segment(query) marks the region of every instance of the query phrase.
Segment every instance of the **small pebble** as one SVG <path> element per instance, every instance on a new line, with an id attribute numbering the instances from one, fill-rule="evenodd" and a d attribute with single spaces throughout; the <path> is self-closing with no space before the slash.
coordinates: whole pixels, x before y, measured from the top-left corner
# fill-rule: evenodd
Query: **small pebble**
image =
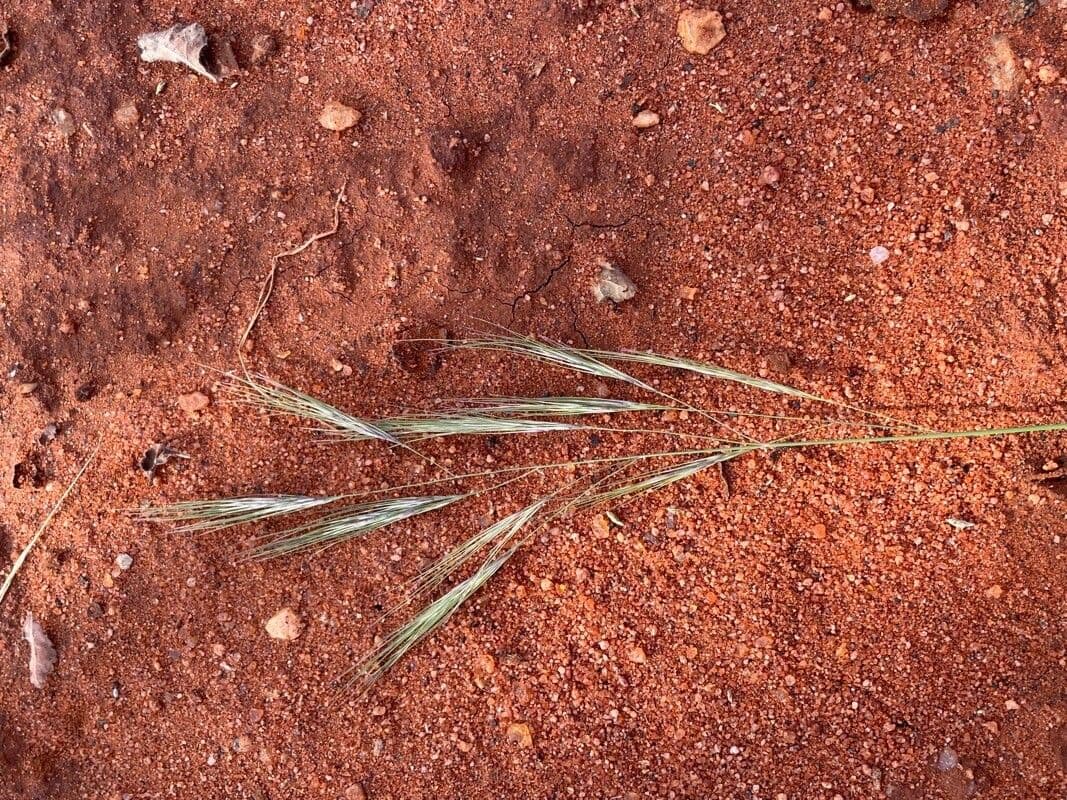
<path id="1" fill-rule="evenodd" d="M 768 165 L 763 168 L 760 178 L 760 183 L 767 186 L 776 184 L 780 178 L 780 173 L 774 166 Z"/>
<path id="2" fill-rule="evenodd" d="M 660 115 L 650 110 L 642 110 L 632 118 L 632 124 L 635 128 L 642 129 L 647 129 L 656 126 L 660 123 Z"/>
<path id="3" fill-rule="evenodd" d="M 266 60 L 276 49 L 276 43 L 273 37 L 268 34 L 259 34 L 252 38 L 251 49 L 250 64 L 256 65 Z"/>
<path id="4" fill-rule="evenodd" d="M 57 107 L 51 112 L 50 117 L 51 121 L 61 135 L 68 137 L 74 134 L 77 128 L 75 121 L 71 114 L 65 109 L 61 107 Z"/>
<path id="5" fill-rule="evenodd" d="M 700 55 L 706 55 L 724 39 L 726 33 L 721 14 L 715 11 L 704 9 L 687 9 L 680 14 L 677 23 L 677 33 L 683 47 L 687 52 Z"/>
<path id="6" fill-rule="evenodd" d="M 293 641 L 301 635 L 303 628 L 303 623 L 299 615 L 289 607 L 285 607 L 280 610 L 265 623 L 265 630 L 271 638 L 283 641 Z"/>
<path id="7" fill-rule="evenodd" d="M 356 783 L 347 787 L 344 794 L 345 800 L 367 800 L 367 795 L 363 787 L 360 783 Z"/>
<path id="8" fill-rule="evenodd" d="M 634 645 L 627 650 L 627 658 L 632 662 L 638 664 L 645 664 L 647 661 L 647 657 L 645 651 L 639 645 Z"/>
<path id="9" fill-rule="evenodd" d="M 609 300 L 616 303 L 620 303 L 632 299 L 636 294 L 637 288 L 633 281 L 620 269 L 611 263 L 602 261 L 599 276 L 593 286 L 593 294 L 598 302 Z"/>
<path id="10" fill-rule="evenodd" d="M 954 769 L 958 766 L 959 762 L 958 756 L 954 750 L 946 746 L 941 752 L 937 761 L 937 768 L 941 771 L 950 771 Z"/>
<path id="11" fill-rule="evenodd" d="M 188 394 L 180 395 L 178 399 L 178 406 L 185 412 L 191 414 L 201 411 L 209 405 L 210 401 L 206 395 L 199 391 L 195 391 Z"/>
<path id="12" fill-rule="evenodd" d="M 533 744 L 532 731 L 529 724 L 513 722 L 507 726 L 506 735 L 507 740 L 512 743 L 523 749 L 531 747 Z"/>
<path id="13" fill-rule="evenodd" d="M 120 127 L 127 128 L 135 128 L 139 123 L 141 118 L 139 110 L 135 102 L 130 101 L 122 104 L 115 109 L 112 116 L 114 123 Z"/>
<path id="14" fill-rule="evenodd" d="M 1038 71 L 1038 77 L 1041 82 L 1045 84 L 1051 84 L 1056 82 L 1060 76 L 1059 70 L 1051 64 L 1045 64 L 1040 67 Z"/>
<path id="15" fill-rule="evenodd" d="M 890 256 L 888 249 L 883 246 L 876 246 L 870 250 L 869 255 L 870 259 L 874 265 L 879 265 L 885 262 Z"/>
<path id="16" fill-rule="evenodd" d="M 329 130 L 339 132 L 352 128 L 360 121 L 362 115 L 359 111 L 351 107 L 335 101 L 330 101 L 324 107 L 318 118 L 320 125 Z"/>
<path id="17" fill-rule="evenodd" d="M 115 559 L 115 564 L 119 569 L 124 571 L 129 569 L 133 564 L 134 558 L 127 553 L 119 553 Z"/>

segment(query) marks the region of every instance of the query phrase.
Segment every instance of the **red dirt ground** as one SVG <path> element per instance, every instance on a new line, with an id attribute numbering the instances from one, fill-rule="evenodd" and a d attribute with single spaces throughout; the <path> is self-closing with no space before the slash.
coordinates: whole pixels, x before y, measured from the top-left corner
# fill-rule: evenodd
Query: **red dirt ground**
<path id="1" fill-rule="evenodd" d="M 433 640 L 413 653 L 367 696 L 334 700 L 332 680 L 386 631 L 377 614 L 422 562 L 469 533 L 486 506 L 446 514 L 335 549 L 328 557 L 234 564 L 250 531 L 191 538 L 134 523 L 120 512 L 145 502 L 255 491 L 334 491 L 415 477 L 416 463 L 371 446 L 322 447 L 297 429 L 218 402 L 214 369 L 229 369 L 271 255 L 329 226 L 334 193 L 348 181 L 338 234 L 285 262 L 248 357 L 254 367 L 365 414 L 455 395 L 576 390 L 558 371 L 466 355 L 435 360 L 397 343 L 412 335 L 467 334 L 491 323 L 600 347 L 647 347 L 712 359 L 941 427 L 1064 419 L 1067 388 L 1064 267 L 1067 128 L 1064 0 L 958 0 L 943 18 L 917 24 L 840 4 L 723 1 L 727 38 L 707 56 L 687 55 L 674 32 L 681 4 L 643 2 L 422 3 L 223 2 L 167 3 L 26 1 L 3 10 L 16 49 L 0 69 L 1 545 L 13 559 L 87 454 L 102 441 L 99 458 L 22 571 L 0 613 L 0 796 L 15 798 L 1035 798 L 1067 797 L 1067 564 L 1064 497 L 1034 476 L 1067 450 L 1067 437 L 1040 436 L 750 457 L 731 468 L 732 494 L 712 475 L 624 507 L 626 526 L 598 539 L 590 518 L 576 515 L 523 553 Z M 181 20 L 200 20 L 215 39 L 230 38 L 241 72 L 217 86 L 175 65 L 139 62 L 135 36 Z M 588 452 L 571 442 L 463 443 L 451 457 L 464 466 Z M 42 690 L 30 687 L 19 623 L 31 609 L 57 645 L 59 665 Z M 618 307 L 594 302 L 588 287 L 606 257 L 638 283 L 638 297 Z M 188 454 L 147 483 L 135 465 L 147 445 L 164 439 Z M 339 135 L 318 126 L 319 110 L 332 99 L 362 110 L 360 125 Z M 269 640 L 262 622 L 289 604 L 307 625 L 295 642 Z M 176 398 L 198 389 L 213 399 L 201 413 L 180 411 Z M 252 39 L 271 34 L 278 49 L 252 65 Z M 638 132 L 630 120 L 642 108 L 660 114 L 660 125 Z M 509 740 L 510 723 L 529 726 L 530 746 Z M 53 121 L 57 107 L 73 117 L 73 133 Z M 880 244 L 892 254 L 878 266 L 867 255 Z M 38 433 L 54 421 L 60 434 L 42 445 Z M 113 567 L 120 552 L 135 558 L 127 572 Z M 947 516 L 979 523 L 955 531 Z"/>

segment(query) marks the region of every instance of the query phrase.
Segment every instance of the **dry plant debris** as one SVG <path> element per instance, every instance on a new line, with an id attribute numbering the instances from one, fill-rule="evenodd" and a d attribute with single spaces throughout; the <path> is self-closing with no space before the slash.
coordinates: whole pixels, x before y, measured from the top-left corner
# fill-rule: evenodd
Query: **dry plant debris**
<path id="1" fill-rule="evenodd" d="M 54 505 L 33 536 L 16 559 L 0 587 L 0 605 L 3 602 L 17 574 L 49 525 L 94 459 L 99 449 L 99 445 L 91 454 Z"/>
<path id="2" fill-rule="evenodd" d="M 144 521 L 178 523 L 182 531 L 209 531 L 314 511 L 306 520 L 256 536 L 246 557 L 263 558 L 321 550 L 523 481 L 527 486 L 551 475 L 549 491 L 491 522 L 442 556 L 409 581 L 403 599 L 387 617 L 458 577 L 451 587 L 386 636 L 343 677 L 342 685 L 368 688 L 418 644 L 440 627 L 525 545 L 554 522 L 582 509 L 600 507 L 616 521 L 611 508 L 649 492 L 658 491 L 749 454 L 790 449 L 972 438 L 1067 430 L 1067 422 L 971 430 L 933 430 L 767 379 L 688 358 L 652 353 L 582 349 L 532 338 L 503 335 L 448 343 L 453 350 L 520 358 L 545 366 L 560 367 L 653 396 L 654 404 L 626 398 L 574 397 L 470 398 L 440 410 L 374 420 L 361 419 L 313 397 L 258 375 L 231 376 L 225 389 L 229 397 L 268 412 L 301 418 L 332 439 L 402 446 L 432 464 L 427 455 L 414 449 L 419 443 L 444 437 L 612 433 L 640 437 L 644 447 L 631 455 L 502 466 L 433 478 L 404 486 L 329 496 L 263 495 L 187 501 L 141 510 Z M 623 369 L 630 365 L 664 369 L 736 385 L 775 397 L 791 399 L 790 407 L 775 413 L 736 410 L 728 414 L 687 403 Z M 650 413 L 688 416 L 684 429 L 590 422 L 581 418 L 613 419 Z M 289 638 L 291 610 L 285 608 L 267 624 L 274 638 Z M 645 663 L 644 649 L 634 646 L 629 657 L 635 663 Z"/>
<path id="3" fill-rule="evenodd" d="M 39 689 L 43 687 L 48 676 L 54 669 L 57 657 L 56 651 L 50 639 L 32 613 L 28 611 L 24 617 L 23 626 L 23 636 L 29 646 L 29 665 L 30 681 L 33 686 Z"/>
<path id="4" fill-rule="evenodd" d="M 138 37 L 137 42 L 141 52 L 140 59 L 147 62 L 165 61 L 184 65 L 198 74 L 216 83 L 220 80 L 204 66 L 201 60 L 202 52 L 207 45 L 207 37 L 204 27 L 198 23 L 183 24 L 178 23 L 164 30 L 145 33 Z"/>

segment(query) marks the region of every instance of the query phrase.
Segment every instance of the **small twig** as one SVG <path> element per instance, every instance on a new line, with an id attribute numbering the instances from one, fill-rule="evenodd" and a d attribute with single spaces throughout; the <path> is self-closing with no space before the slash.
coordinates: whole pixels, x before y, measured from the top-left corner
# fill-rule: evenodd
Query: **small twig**
<path id="1" fill-rule="evenodd" d="M 36 532 L 16 559 L 11 569 L 0 586 L 0 603 L 2 603 L 16 576 L 31 551 L 35 546 L 50 523 L 91 463 L 99 450 L 100 445 L 98 444 L 46 517 Z"/>
<path id="2" fill-rule="evenodd" d="M 331 228 L 314 234 L 301 244 L 272 256 L 270 269 L 265 279 L 256 305 L 247 325 L 238 342 L 238 352 L 243 348 L 251 332 L 270 299 L 273 290 L 278 269 L 278 262 L 282 259 L 300 254 L 317 241 L 334 235 L 338 232 L 340 219 L 339 210 L 341 204 L 345 198 L 346 180 L 338 192 L 333 209 L 333 222 Z"/>

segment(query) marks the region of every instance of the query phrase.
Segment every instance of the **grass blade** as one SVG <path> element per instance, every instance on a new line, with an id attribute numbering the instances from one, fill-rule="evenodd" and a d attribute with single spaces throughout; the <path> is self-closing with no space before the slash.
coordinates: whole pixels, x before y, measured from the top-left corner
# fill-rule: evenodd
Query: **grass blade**
<path id="1" fill-rule="evenodd" d="M 4 600 L 17 574 L 53 519 L 97 455 L 100 446 L 99 443 L 76 474 L 70 483 L 46 516 L 37 530 L 17 557 L 0 587 L 0 604 Z"/>

